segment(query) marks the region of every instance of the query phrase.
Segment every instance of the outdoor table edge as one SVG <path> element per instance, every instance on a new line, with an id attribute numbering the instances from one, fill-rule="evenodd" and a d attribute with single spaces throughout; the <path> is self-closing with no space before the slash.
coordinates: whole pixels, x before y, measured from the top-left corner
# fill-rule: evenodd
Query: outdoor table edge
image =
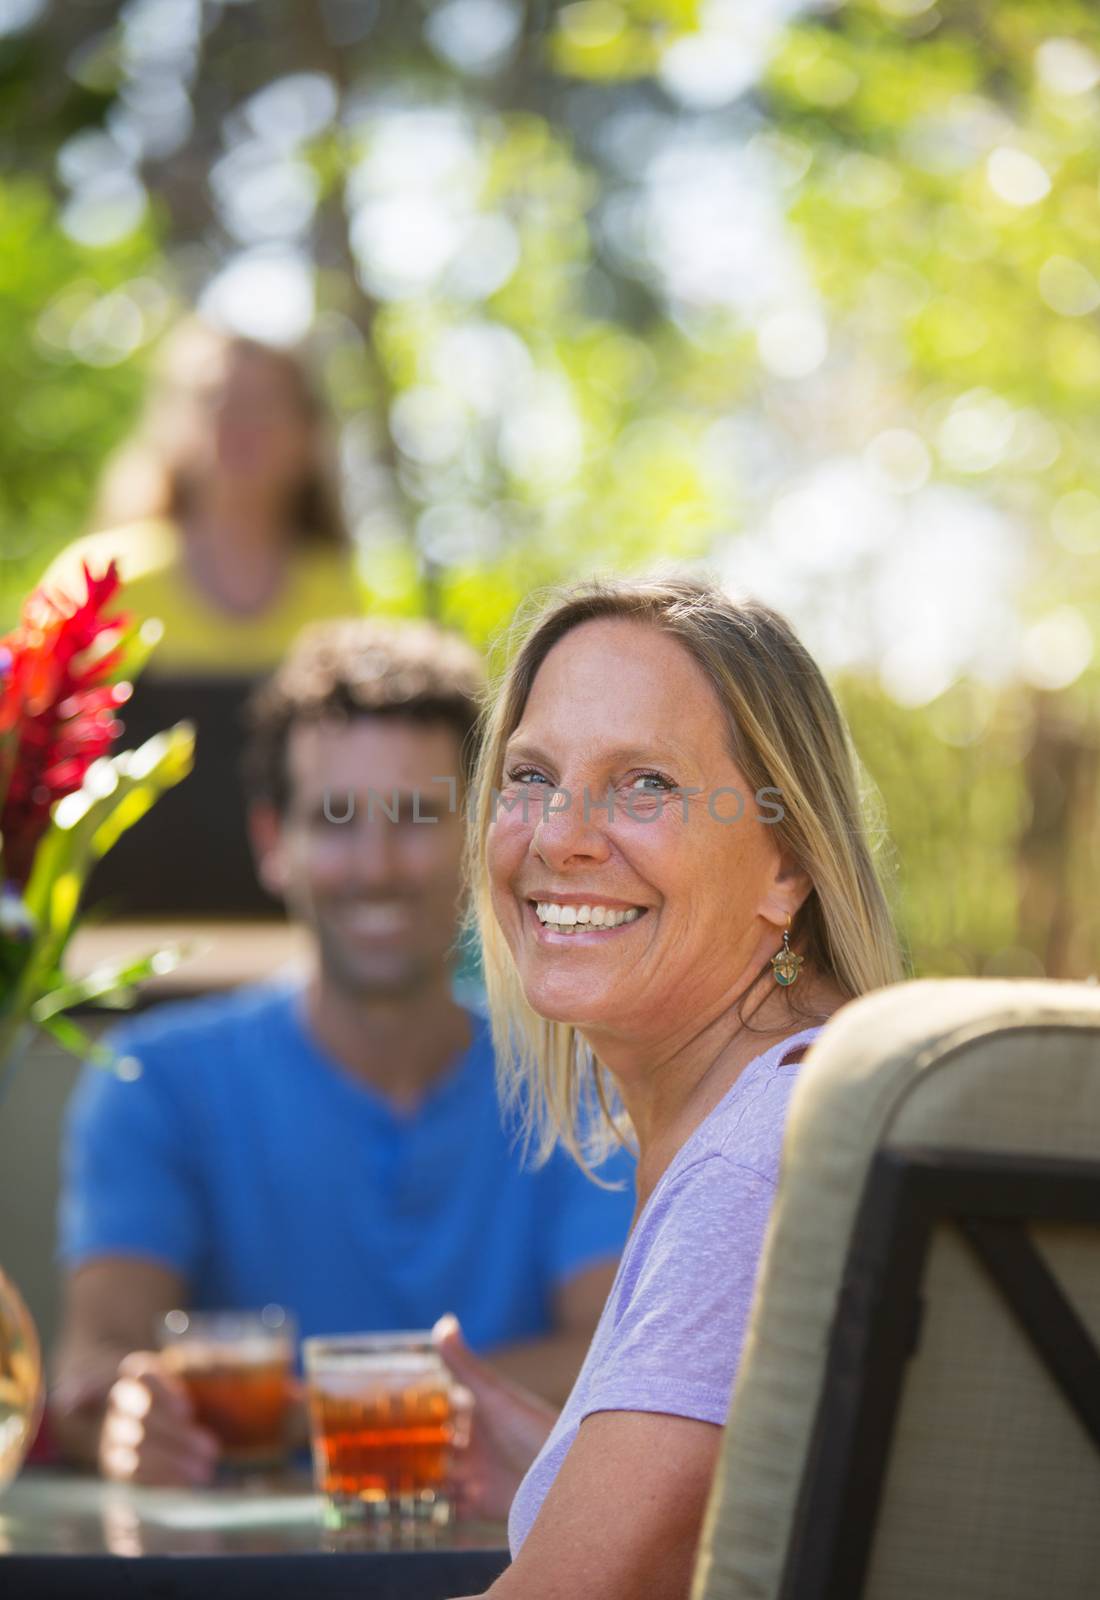
<path id="1" fill-rule="evenodd" d="M 0 1589 L 7 1600 L 99 1600 L 107 1593 L 117 1600 L 213 1600 L 300 1600 L 304 1593 L 317 1600 L 443 1600 L 481 1592 L 495 1580 L 509 1563 L 508 1549 L 487 1547 L 468 1550 L 388 1550 L 267 1553 L 229 1552 L 214 1554 L 146 1555 L 15 1553 L 0 1556 Z"/>

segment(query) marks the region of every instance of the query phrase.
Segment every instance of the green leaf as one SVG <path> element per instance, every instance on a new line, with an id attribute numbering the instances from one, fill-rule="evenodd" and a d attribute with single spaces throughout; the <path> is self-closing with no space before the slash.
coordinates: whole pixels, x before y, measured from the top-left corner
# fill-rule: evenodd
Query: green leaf
<path id="1" fill-rule="evenodd" d="M 194 727 L 182 721 L 165 732 L 155 735 L 135 751 L 126 751 L 92 764 L 81 789 L 55 804 L 50 825 L 38 846 L 23 900 L 40 929 L 32 957 L 23 970 L 13 1004 L 17 1010 L 27 1010 L 49 989 L 74 923 L 84 883 L 93 865 L 128 827 L 153 804 L 162 792 L 182 780 L 191 769 L 194 751 Z"/>
<path id="2" fill-rule="evenodd" d="M 156 618 L 142 618 L 134 620 L 126 629 L 120 631 L 115 646 L 120 652 L 119 661 L 110 675 L 112 681 L 122 681 L 131 682 L 140 676 L 163 635 L 163 624 Z"/>
<path id="3" fill-rule="evenodd" d="M 151 976 L 160 976 L 175 969 L 181 962 L 194 954 L 201 946 L 197 941 L 165 947 L 134 960 L 101 964 L 81 979 L 65 983 L 40 997 L 30 1008 L 30 1017 L 41 1026 L 50 1018 L 77 1005 L 93 1001 L 108 1004 L 119 990 L 125 991 L 132 999 L 134 985 Z"/>
<path id="4" fill-rule="evenodd" d="M 134 751 L 125 751 L 92 765 L 80 790 L 57 803 L 49 829 L 39 843 L 24 898 L 31 915 L 55 936 L 67 936 L 83 884 L 92 866 L 130 825 L 137 821 L 164 791 L 182 780 L 192 768 L 194 749 L 194 727 L 184 721 L 154 736 Z"/>
<path id="5" fill-rule="evenodd" d="M 41 1024 L 43 1030 L 68 1052 L 125 1080 L 131 1080 L 140 1075 L 140 1065 L 134 1057 L 120 1056 L 109 1047 L 92 1038 L 70 1018 L 62 1015 L 55 1015 L 44 1020 Z"/>

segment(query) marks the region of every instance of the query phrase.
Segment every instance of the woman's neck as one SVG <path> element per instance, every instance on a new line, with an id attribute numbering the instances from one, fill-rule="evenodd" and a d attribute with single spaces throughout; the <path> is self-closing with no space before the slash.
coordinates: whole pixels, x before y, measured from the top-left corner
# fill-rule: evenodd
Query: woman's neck
<path id="1" fill-rule="evenodd" d="M 288 524 L 285 514 L 285 495 L 259 492 L 255 487 L 225 483 L 214 480 L 204 485 L 183 519 L 183 530 L 188 542 L 217 548 L 220 552 L 254 560 L 258 555 L 277 556 L 293 541 L 294 531 Z"/>
<path id="2" fill-rule="evenodd" d="M 293 536 L 274 501 L 211 484 L 182 521 L 185 561 L 195 585 L 220 609 L 246 615 L 266 609 L 276 598 L 284 583 Z"/>
<path id="3" fill-rule="evenodd" d="M 806 984 L 800 999 L 803 1016 L 792 1017 L 787 1000 L 770 971 L 752 984 L 739 1004 L 727 1000 L 686 1037 L 666 1041 L 655 1050 L 651 1047 L 619 1069 L 600 1055 L 611 1072 L 633 1128 L 639 1152 L 636 1180 L 636 1218 L 679 1149 L 724 1097 L 748 1065 L 766 1050 L 824 1020 L 845 1001 L 833 984 Z"/>

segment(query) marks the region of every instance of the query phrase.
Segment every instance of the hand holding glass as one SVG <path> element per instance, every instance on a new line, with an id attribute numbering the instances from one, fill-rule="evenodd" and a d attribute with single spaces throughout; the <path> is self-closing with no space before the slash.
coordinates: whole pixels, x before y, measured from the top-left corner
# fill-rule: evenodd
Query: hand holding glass
<path id="1" fill-rule="evenodd" d="M 222 1446 L 222 1461 L 229 1467 L 274 1466 L 285 1461 L 287 1450 L 286 1429 L 294 1348 L 293 1322 L 279 1306 L 270 1305 L 257 1312 L 169 1312 L 158 1329 L 164 1365 L 185 1383 L 197 1421 L 216 1435 Z"/>

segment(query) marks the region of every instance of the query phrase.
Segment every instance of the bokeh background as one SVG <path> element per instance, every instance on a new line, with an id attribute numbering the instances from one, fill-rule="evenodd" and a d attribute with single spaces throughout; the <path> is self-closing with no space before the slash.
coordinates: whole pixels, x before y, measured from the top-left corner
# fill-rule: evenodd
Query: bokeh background
<path id="1" fill-rule="evenodd" d="M 785 610 L 831 675 L 881 806 L 882 852 L 915 973 L 1091 976 L 1100 965 L 1100 13 L 1086 0 L 868 0 L 802 5 L 790 0 L 153 0 L 0 0 L 0 629 L 56 550 L 88 528 L 99 470 L 136 421 L 157 338 L 191 304 L 262 340 L 309 342 L 339 424 L 341 470 L 365 603 L 384 611 L 439 616 L 494 650 L 519 601 L 542 583 L 591 570 L 696 561 Z"/>

